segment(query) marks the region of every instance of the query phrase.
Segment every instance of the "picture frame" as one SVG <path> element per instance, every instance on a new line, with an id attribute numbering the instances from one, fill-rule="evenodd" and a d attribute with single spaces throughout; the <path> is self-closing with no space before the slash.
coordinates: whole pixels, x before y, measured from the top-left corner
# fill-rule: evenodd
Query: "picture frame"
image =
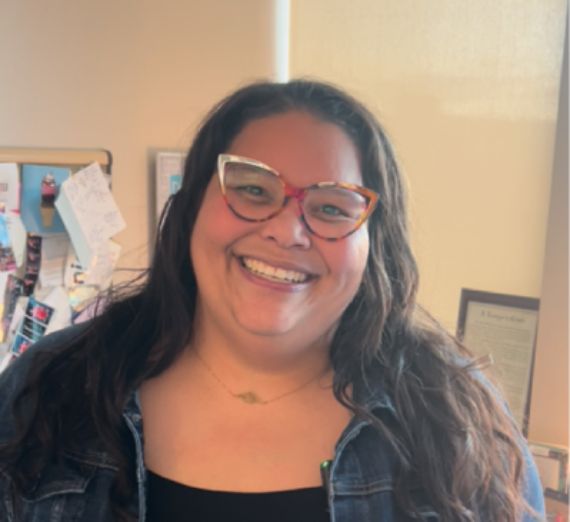
<path id="1" fill-rule="evenodd" d="M 513 295 L 463 288 L 461 293 L 456 336 L 477 357 L 489 357 L 492 362 L 491 374 L 496 379 L 500 386 L 514 418 L 525 436 L 527 435 L 533 372 L 540 302 L 538 298 Z"/>
<path id="2" fill-rule="evenodd" d="M 166 151 L 156 151 L 155 158 L 155 220 L 157 224 L 169 198 L 177 192 L 181 186 L 186 152 L 182 151 Z"/>

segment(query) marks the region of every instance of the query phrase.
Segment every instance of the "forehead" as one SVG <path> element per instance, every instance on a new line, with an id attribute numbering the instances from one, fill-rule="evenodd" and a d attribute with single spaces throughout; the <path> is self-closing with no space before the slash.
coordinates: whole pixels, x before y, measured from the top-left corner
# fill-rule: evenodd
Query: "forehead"
<path id="1" fill-rule="evenodd" d="M 332 181 L 362 184 L 362 179 L 357 149 L 346 133 L 337 125 L 323 121 L 307 113 L 295 111 L 250 121 L 235 138 L 227 152 L 258 160 L 277 170 L 287 181 L 295 185 L 301 186 L 324 181 Z"/>

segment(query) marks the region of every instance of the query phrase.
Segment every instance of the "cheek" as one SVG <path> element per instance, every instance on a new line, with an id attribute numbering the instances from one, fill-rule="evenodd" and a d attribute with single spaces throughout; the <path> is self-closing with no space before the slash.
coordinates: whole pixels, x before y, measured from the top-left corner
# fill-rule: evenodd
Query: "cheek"
<path id="1" fill-rule="evenodd" d="M 207 190 L 201 207 L 199 211 L 192 235 L 191 242 L 191 255 L 194 260 L 197 256 L 204 255 L 213 248 L 222 247 L 233 240 L 238 232 L 236 229 L 239 224 L 235 218 L 228 209 L 216 183 L 211 182 Z"/>
<path id="2" fill-rule="evenodd" d="M 364 229 L 336 243 L 331 243 L 327 255 L 331 272 L 337 279 L 353 289 L 358 287 L 362 279 L 368 258 L 369 246 L 369 239 L 367 231 Z"/>

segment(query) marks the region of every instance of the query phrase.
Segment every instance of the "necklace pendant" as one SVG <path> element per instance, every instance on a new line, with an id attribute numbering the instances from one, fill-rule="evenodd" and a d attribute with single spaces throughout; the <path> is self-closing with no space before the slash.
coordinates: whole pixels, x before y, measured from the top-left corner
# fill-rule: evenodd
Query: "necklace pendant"
<path id="1" fill-rule="evenodd" d="M 247 391 L 249 392 L 246 392 L 234 394 L 235 397 L 250 405 L 257 404 L 264 404 L 265 402 L 256 395 L 255 392 Z"/>

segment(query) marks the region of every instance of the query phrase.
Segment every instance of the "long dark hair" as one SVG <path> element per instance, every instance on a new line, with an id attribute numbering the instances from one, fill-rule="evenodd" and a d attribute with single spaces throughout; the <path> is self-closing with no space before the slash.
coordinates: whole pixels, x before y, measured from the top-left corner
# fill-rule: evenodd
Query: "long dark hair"
<path id="1" fill-rule="evenodd" d="M 380 203 L 369 220 L 370 252 L 361 287 L 341 319 L 331 346 L 335 396 L 356 415 L 368 419 L 392 445 L 398 462 L 396 497 L 403 511 L 419 515 L 410 495 L 411 484 L 419 482 L 443 521 L 517 520 L 525 506 L 521 493 L 522 458 L 516 428 L 486 384 L 467 362 L 468 353 L 420 309 L 415 302 L 418 280 L 417 267 L 409 245 L 406 221 L 405 192 L 391 146 L 378 121 L 362 104 L 335 87 L 317 82 L 301 80 L 287 83 L 256 83 L 239 89 L 217 105 L 205 118 L 189 151 L 181 189 L 169 202 L 160 223 L 151 267 L 141 279 L 113 295 L 104 309 L 84 330 L 54 353 L 39 355 L 29 378 L 14 405 L 19 428 L 11 443 L 0 449 L 0 466 L 11 476 L 15 491 L 24 491 L 62 450 L 80 447 L 89 436 L 106 451 L 117 470 L 111 494 L 112 509 L 119 520 L 131 520 L 128 507 L 135 490 L 132 444 L 121 417 L 127 399 L 144 380 L 162 373 L 191 341 L 196 302 L 197 287 L 189 253 L 189 242 L 206 187 L 215 171 L 217 154 L 227 150 L 235 136 L 252 120 L 289 111 L 303 111 L 342 128 L 358 148 L 364 184 L 381 194 Z M 368 410 L 350 390 L 368 386 L 373 380 L 383 383 L 395 407 L 395 418 L 388 424 Z"/>

